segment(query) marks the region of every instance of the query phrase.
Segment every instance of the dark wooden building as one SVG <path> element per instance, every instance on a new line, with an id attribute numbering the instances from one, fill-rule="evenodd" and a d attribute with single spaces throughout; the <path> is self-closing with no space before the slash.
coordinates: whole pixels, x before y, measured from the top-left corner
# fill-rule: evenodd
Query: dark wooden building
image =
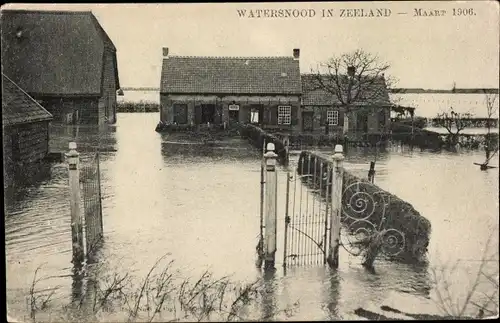
<path id="1" fill-rule="evenodd" d="M 390 101 L 389 94 L 384 78 L 382 77 L 370 83 L 370 86 L 365 89 L 361 97 L 347 107 L 341 103 L 337 96 L 319 86 L 317 81 L 318 75 L 308 74 L 301 75 L 302 85 L 302 112 L 303 130 L 306 132 L 327 133 L 331 133 L 339 135 L 345 135 L 356 140 L 367 136 L 376 135 L 385 135 L 389 133 L 390 129 L 390 113 L 393 105 Z M 329 82 L 325 78 L 324 83 Z"/>
<path id="2" fill-rule="evenodd" d="M 116 91 L 120 88 L 117 65 L 116 48 L 94 15 L 90 12 L 48 11 L 2 10 L 1 22 L 2 36 L 2 69 L 5 74 L 54 115 L 54 122 L 92 124 L 114 123 L 116 119 Z"/>
<path id="3" fill-rule="evenodd" d="M 2 115 L 3 149 L 4 185 L 9 185 L 13 175 L 17 170 L 21 170 L 26 166 L 37 162 L 41 160 L 48 154 L 49 146 L 49 122 L 53 119 L 52 115 L 32 98 L 10 79 L 2 74 Z"/>
<path id="4" fill-rule="evenodd" d="M 300 104 L 301 87 L 299 63 L 299 49 L 294 49 L 293 56 L 285 57 L 200 57 L 168 56 L 168 48 L 163 48 L 163 61 L 160 90 L 160 101 L 161 107 L 160 118 L 163 123 L 169 125 L 194 125 L 199 127 L 202 125 L 231 126 L 236 123 L 255 123 L 266 129 L 300 130 L 301 125 Z"/>

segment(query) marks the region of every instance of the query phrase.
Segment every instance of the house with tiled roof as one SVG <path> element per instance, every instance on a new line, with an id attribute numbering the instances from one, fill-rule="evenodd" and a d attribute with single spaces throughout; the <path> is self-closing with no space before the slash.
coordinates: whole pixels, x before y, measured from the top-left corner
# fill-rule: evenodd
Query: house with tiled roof
<path id="1" fill-rule="evenodd" d="M 168 48 L 163 48 L 163 60 L 160 90 L 161 111 L 160 116 L 161 122 L 168 125 L 189 125 L 193 126 L 210 125 L 228 127 L 238 123 L 255 123 L 264 128 L 300 130 L 300 97 L 302 90 L 299 63 L 299 49 L 293 49 L 293 55 L 285 57 L 202 57 L 168 56 Z"/>
<path id="2" fill-rule="evenodd" d="M 4 183 L 8 184 L 10 179 L 16 168 L 21 169 L 26 165 L 35 163 L 43 159 L 48 154 L 49 146 L 49 123 L 54 119 L 52 115 L 9 78 L 2 74 L 2 117 L 3 151 Z"/>
<path id="3" fill-rule="evenodd" d="M 113 43 L 91 11 L 41 11 L 19 10 L 1 10 L 2 72 L 6 75 L 53 114 L 55 122 L 93 124 L 112 123 L 116 122 L 116 92 L 120 87 L 118 75 L 116 49 Z"/>
<path id="4" fill-rule="evenodd" d="M 310 132 L 333 133 L 340 135 L 346 135 L 351 138 L 358 139 L 368 135 L 384 135 L 389 133 L 390 129 L 390 112 L 393 105 L 390 101 L 389 94 L 385 80 L 383 76 L 364 83 L 367 84 L 358 97 L 350 103 L 348 110 L 346 107 L 346 100 L 341 101 L 338 95 L 346 96 L 346 93 L 336 93 L 339 87 L 332 83 L 331 76 L 312 74 L 301 74 L 302 86 L 302 111 L 303 131 Z M 327 90 L 329 83 L 332 87 Z M 351 97 L 355 97 L 354 93 Z"/>

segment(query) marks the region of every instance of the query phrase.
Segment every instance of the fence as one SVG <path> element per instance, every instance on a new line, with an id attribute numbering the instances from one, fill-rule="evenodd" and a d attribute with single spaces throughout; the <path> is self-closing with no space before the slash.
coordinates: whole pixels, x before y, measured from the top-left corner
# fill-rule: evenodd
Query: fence
<path id="1" fill-rule="evenodd" d="M 69 151 L 66 155 L 68 165 L 69 175 L 70 202 L 72 237 L 73 261 L 74 265 L 83 263 L 84 259 L 92 256 L 103 236 L 102 206 L 101 201 L 100 168 L 99 164 L 100 160 L 99 152 L 95 151 L 80 169 L 80 156 L 76 149 L 76 143 L 70 142 L 69 147 Z"/>
<path id="2" fill-rule="evenodd" d="M 90 255 L 102 238 L 103 234 L 102 208 L 101 199 L 100 170 L 100 158 L 99 151 L 96 151 L 91 157 L 89 162 L 84 164 L 81 169 L 80 176 L 80 180 L 82 191 L 83 208 L 86 249 L 86 254 Z"/>
<path id="3" fill-rule="evenodd" d="M 274 146 L 275 152 L 278 156 L 278 161 L 283 164 L 288 164 L 288 149 L 282 139 L 281 139 L 274 135 L 270 134 L 258 127 L 254 125 L 250 124 L 245 124 L 241 126 L 240 132 L 241 136 L 246 138 L 256 147 L 260 149 L 264 146 L 264 143 L 272 143 Z"/>

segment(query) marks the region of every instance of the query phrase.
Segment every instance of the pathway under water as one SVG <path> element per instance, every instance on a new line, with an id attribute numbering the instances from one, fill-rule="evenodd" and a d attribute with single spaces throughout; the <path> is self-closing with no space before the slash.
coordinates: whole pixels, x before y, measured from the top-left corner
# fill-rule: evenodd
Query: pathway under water
<path id="1" fill-rule="evenodd" d="M 185 276 L 196 277 L 208 269 L 217 277 L 229 275 L 236 281 L 253 281 L 263 275 L 255 266 L 255 252 L 259 229 L 260 161 L 259 152 L 243 140 L 236 139 L 214 147 L 178 144 L 169 136 L 154 131 L 158 118 L 158 113 L 143 114 L 118 114 L 118 125 L 99 131 L 92 129 L 79 129 L 78 133 L 67 129 L 56 129 L 60 136 L 51 138 L 51 149 L 64 152 L 69 141 L 76 140 L 84 155 L 98 145 L 106 148 L 101 155 L 104 227 L 105 240 L 99 254 L 100 262 L 105 263 L 110 272 L 132 273 L 141 279 L 160 256 L 168 253 Z M 459 295 L 475 276 L 465 271 L 475 269 L 488 234 L 493 230 L 495 239 L 492 243 L 498 255 L 498 168 L 483 173 L 472 163 L 483 160 L 481 152 L 459 154 L 400 151 L 396 149 L 377 157 L 375 182 L 382 188 L 409 202 L 433 223 L 429 253 L 430 267 L 462 259 L 461 270 L 450 281 Z M 357 259 L 341 249 L 341 265 L 336 275 L 323 265 L 290 267 L 285 275 L 281 267 L 284 222 L 285 173 L 282 169 L 279 173 L 278 236 L 277 271 L 272 281 L 271 302 L 281 308 L 300 300 L 300 308 L 289 318 L 280 313 L 276 319 L 317 320 L 338 318 L 359 319 L 353 312 L 358 307 L 376 309 L 385 304 L 409 312 L 438 312 L 432 300 L 434 291 L 429 267 L 382 262 L 376 262 L 376 274 L 367 273 Z M 66 166 L 62 162 L 49 166 L 37 181 L 25 187 L 8 201 L 5 220 L 7 272 L 7 300 L 10 316 L 26 319 L 26 300 L 36 267 L 43 265 L 39 274 L 56 277 L 40 282 L 40 288 L 56 288 L 51 307 L 62 308 L 71 299 L 72 277 L 70 224 Z M 360 149 L 348 151 L 344 167 L 365 178 L 373 151 Z M 110 321 L 125 320 L 125 313 L 117 309 L 100 319 Z M 498 273 L 498 261 L 493 264 Z M 292 165 L 298 161 L 292 157 Z"/>

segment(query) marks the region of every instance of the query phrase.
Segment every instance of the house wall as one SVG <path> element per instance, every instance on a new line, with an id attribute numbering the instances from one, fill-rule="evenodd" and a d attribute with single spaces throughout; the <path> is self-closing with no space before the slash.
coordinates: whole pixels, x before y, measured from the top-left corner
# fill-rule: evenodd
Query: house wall
<path id="1" fill-rule="evenodd" d="M 344 131 L 344 120 L 347 115 L 347 120 L 348 126 L 347 131 L 347 135 L 353 138 L 361 137 L 364 133 L 364 130 L 358 126 L 359 111 L 354 110 L 346 113 L 342 107 L 320 106 L 302 106 L 302 114 L 313 112 L 313 130 L 302 129 L 306 132 L 313 133 L 326 133 L 325 128 L 327 112 L 329 110 L 335 110 L 339 111 L 339 121 L 337 126 L 329 126 L 328 133 L 341 135 Z M 367 113 L 367 134 L 377 134 L 388 133 L 390 129 L 390 108 L 370 107 L 366 107 L 361 113 Z M 379 112 L 383 113 L 385 120 L 379 120 Z M 379 121 L 383 121 L 382 125 Z"/>
<path id="2" fill-rule="evenodd" d="M 98 104 L 98 116 L 99 124 L 106 123 L 116 123 L 116 104 L 117 100 L 116 95 L 116 87 L 117 83 L 116 76 L 116 69 L 114 57 L 114 52 L 109 48 L 105 48 L 103 62 L 102 95 L 99 99 Z"/>
<path id="3" fill-rule="evenodd" d="M 355 110 L 348 113 L 349 119 L 349 128 L 348 135 L 352 138 L 358 139 L 362 137 L 364 133 L 363 129 L 358 126 L 357 120 L 361 117 L 360 114 L 363 113 L 367 114 L 367 121 L 368 129 L 367 134 L 376 135 L 381 134 L 385 134 L 389 133 L 390 129 L 390 107 L 365 107 L 363 108 L 356 108 L 359 110 Z M 379 114 L 383 115 L 385 119 L 379 119 Z"/>
<path id="4" fill-rule="evenodd" d="M 328 125 L 328 133 L 333 134 L 342 134 L 343 130 L 344 120 L 344 109 L 340 107 L 324 106 L 302 106 L 302 114 L 313 113 L 313 127 L 312 131 L 310 130 L 302 129 L 305 131 L 315 133 L 325 133 L 326 129 L 327 111 L 333 110 L 334 111 L 338 111 L 338 125 Z"/>
<path id="5" fill-rule="evenodd" d="M 188 123 L 196 124 L 196 106 L 203 104 L 214 104 L 222 110 L 222 118 L 218 121 L 229 123 L 229 105 L 236 104 L 240 105 L 239 114 L 239 122 L 244 123 L 250 122 L 250 113 L 252 108 L 260 104 L 264 107 L 263 128 L 274 129 L 285 129 L 300 130 L 301 125 L 300 102 L 299 96 L 247 96 L 243 95 L 239 96 L 191 95 L 175 95 L 161 94 L 160 99 L 160 121 L 170 124 L 174 122 L 173 111 L 174 104 L 187 104 L 188 114 Z M 289 105 L 292 109 L 292 125 L 277 125 L 273 121 L 277 120 L 277 111 L 279 105 Z"/>
<path id="6" fill-rule="evenodd" d="M 39 161 L 45 157 L 48 153 L 49 147 L 49 121 L 43 121 L 41 122 L 29 123 L 25 124 L 10 126 L 3 129 L 3 136 L 4 154 L 3 158 L 4 166 L 4 173 L 9 179 L 13 175 L 14 171 L 28 165 Z"/>
<path id="7" fill-rule="evenodd" d="M 67 115 L 72 114 L 73 116 L 73 123 L 80 124 L 98 124 L 99 120 L 98 107 L 98 98 L 74 98 L 34 97 L 42 106 L 52 114 L 54 118 L 53 121 L 54 124 L 67 124 L 68 122 Z"/>

